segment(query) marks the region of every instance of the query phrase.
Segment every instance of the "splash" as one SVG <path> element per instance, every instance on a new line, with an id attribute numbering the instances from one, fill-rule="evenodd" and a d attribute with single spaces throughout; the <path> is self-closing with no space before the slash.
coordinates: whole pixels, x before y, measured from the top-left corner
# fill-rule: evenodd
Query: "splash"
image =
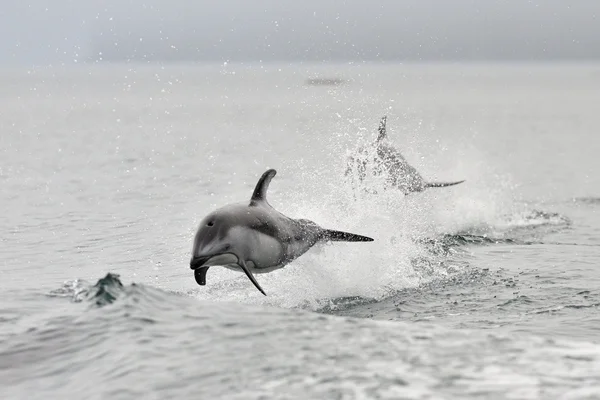
<path id="1" fill-rule="evenodd" d="M 352 138 L 335 132 L 323 137 L 310 158 L 300 159 L 291 162 L 278 174 L 279 182 L 272 184 L 278 200 L 274 208 L 294 218 L 307 218 L 326 228 L 342 230 L 372 237 L 376 240 L 370 243 L 335 243 L 318 245 L 283 269 L 256 277 L 269 295 L 264 297 L 250 286 L 244 277 L 234 272 L 218 271 L 213 272 L 210 285 L 190 293 L 193 297 L 315 309 L 341 298 L 381 300 L 407 288 L 416 288 L 431 280 L 444 278 L 465 268 L 466 263 L 457 257 L 457 252 L 436 252 L 425 242 L 483 225 L 493 226 L 514 208 L 509 185 L 480 165 L 486 165 L 475 155 L 465 184 L 455 188 L 434 189 L 405 196 L 402 192 L 388 188 L 384 177 L 368 175 L 370 191 L 360 190 L 352 174 L 346 174 L 347 157 L 374 139 L 367 129 L 362 129 Z M 462 164 L 445 172 L 455 176 L 465 176 L 463 166 L 469 161 L 462 157 Z M 366 168 L 376 168 L 368 154 L 363 160 Z M 285 186 L 287 182 L 287 190 L 276 189 Z"/>

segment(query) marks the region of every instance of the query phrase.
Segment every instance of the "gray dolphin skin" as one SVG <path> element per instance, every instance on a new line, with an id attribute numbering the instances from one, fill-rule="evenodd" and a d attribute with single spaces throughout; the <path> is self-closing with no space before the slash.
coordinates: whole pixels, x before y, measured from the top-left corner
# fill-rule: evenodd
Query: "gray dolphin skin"
<path id="1" fill-rule="evenodd" d="M 268 273 L 283 267 L 306 252 L 318 242 L 336 241 L 355 242 L 370 242 L 372 238 L 351 233 L 326 229 L 309 220 L 303 219 L 292 219 L 275 210 L 267 201 L 266 195 L 270 182 L 277 172 L 273 169 L 269 169 L 261 177 L 257 183 L 249 203 L 230 204 L 212 212 L 201 221 L 194 240 L 190 266 L 199 285 L 206 285 L 206 271 L 212 266 L 220 266 L 245 273 L 257 289 L 266 296 L 265 293 L 252 274 Z"/>
<path id="2" fill-rule="evenodd" d="M 421 192 L 428 188 L 453 186 L 464 182 L 464 180 L 453 182 L 427 182 L 418 172 L 414 167 L 410 165 L 402 155 L 389 141 L 387 135 L 386 124 L 387 116 L 382 116 L 378 130 L 378 136 L 371 149 L 363 148 L 359 148 L 358 155 L 349 157 L 346 172 L 346 176 L 351 175 L 355 167 L 358 178 L 362 183 L 366 179 L 367 169 L 367 162 L 371 161 L 373 166 L 373 174 L 378 175 L 385 174 L 387 185 L 398 189 L 406 195 L 413 192 Z"/>

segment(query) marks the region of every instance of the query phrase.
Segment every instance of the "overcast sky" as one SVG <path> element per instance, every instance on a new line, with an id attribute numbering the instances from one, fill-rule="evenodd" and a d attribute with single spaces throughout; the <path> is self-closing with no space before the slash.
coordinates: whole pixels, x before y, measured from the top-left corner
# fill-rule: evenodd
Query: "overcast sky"
<path id="1" fill-rule="evenodd" d="M 43 64 L 68 62 L 137 60 L 208 61 L 301 61 L 510 60 L 599 59 L 600 55 L 600 0 L 380 0 L 358 1 L 325 0 L 25 0 L 4 0 L 0 12 L 0 64 Z"/>

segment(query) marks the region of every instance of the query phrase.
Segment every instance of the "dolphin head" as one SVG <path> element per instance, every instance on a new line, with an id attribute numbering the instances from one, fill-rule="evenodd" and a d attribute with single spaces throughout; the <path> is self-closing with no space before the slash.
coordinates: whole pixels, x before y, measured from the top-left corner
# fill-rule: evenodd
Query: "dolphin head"
<path id="1" fill-rule="evenodd" d="M 206 216 L 200 223 L 195 236 L 190 263 L 190 268 L 196 271 L 196 277 L 199 284 L 204 286 L 206 271 L 210 266 L 218 265 L 225 266 L 239 263 L 238 255 L 234 253 L 234 244 L 230 233 L 233 226 L 231 218 L 225 213 L 220 212 L 218 210 Z M 198 273 L 201 273 L 202 281 L 198 281 Z"/>
<path id="2" fill-rule="evenodd" d="M 200 285 L 206 285 L 206 272 L 210 266 L 219 265 L 231 268 L 240 268 L 262 294 L 266 294 L 254 277 L 246 264 L 252 253 L 251 245 L 256 247 L 257 225 L 265 227 L 265 223 L 260 221 L 256 214 L 256 210 L 267 210 L 271 208 L 266 199 L 267 190 L 272 179 L 276 174 L 276 170 L 270 169 L 262 174 L 255 187 L 249 204 L 232 204 L 221 208 L 209 214 L 202 220 L 195 236 L 190 267 L 194 271 L 196 282 Z"/>
<path id="3" fill-rule="evenodd" d="M 195 281 L 200 285 L 206 285 L 206 271 L 212 266 L 221 266 L 243 270 L 257 288 L 264 293 L 246 266 L 246 260 L 249 253 L 249 245 L 252 241 L 252 230 L 242 228 L 248 223 L 249 215 L 246 209 L 242 210 L 237 206 L 221 208 L 209 214 L 201 221 L 195 236 L 190 263 L 190 267 L 194 272 Z"/>

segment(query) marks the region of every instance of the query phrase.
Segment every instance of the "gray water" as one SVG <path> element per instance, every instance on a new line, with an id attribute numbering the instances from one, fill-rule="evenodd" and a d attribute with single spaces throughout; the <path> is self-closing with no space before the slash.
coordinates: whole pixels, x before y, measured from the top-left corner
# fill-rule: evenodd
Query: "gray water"
<path id="1" fill-rule="evenodd" d="M 267 65 L 88 66 L 1 71 L 0 76 L 0 203 L 4 211 L 0 216 L 0 391 L 3 399 L 90 398 L 360 399 L 364 398 L 583 399 L 600 398 L 599 288 L 600 226 L 599 128 L 600 64 L 344 65 Z M 315 247 L 282 270 L 256 277 L 269 296 L 263 297 L 242 274 L 214 267 L 208 272 L 206 287 L 197 286 L 188 265 L 195 228 L 204 215 L 223 204 L 248 200 L 258 178 L 268 168 L 278 169 L 269 191 L 269 203 L 288 216 L 309 218 L 323 226 L 373 236 L 373 243 L 335 243 Z M 427 180 L 467 180 L 461 185 L 405 196 L 388 190 L 375 195 L 358 192 L 344 179 L 345 158 L 361 145 L 374 139 L 380 116 L 388 115 L 388 136 Z M 339 78 L 346 82 L 333 86 L 306 85 L 308 78 Z"/>

